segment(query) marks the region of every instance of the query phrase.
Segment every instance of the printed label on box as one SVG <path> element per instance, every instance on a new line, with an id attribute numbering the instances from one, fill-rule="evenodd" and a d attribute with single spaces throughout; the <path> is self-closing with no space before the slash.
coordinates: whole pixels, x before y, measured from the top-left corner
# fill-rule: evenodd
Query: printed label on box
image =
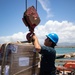
<path id="1" fill-rule="evenodd" d="M 32 75 L 36 75 L 38 74 L 34 74 Z"/>
<path id="2" fill-rule="evenodd" d="M 12 50 L 11 48 L 12 52 L 13 53 L 17 53 L 18 47 L 19 46 L 13 45 L 12 46 Z"/>
<path id="3" fill-rule="evenodd" d="M 29 57 L 20 57 L 19 60 L 19 66 L 29 66 Z"/>
<path id="4" fill-rule="evenodd" d="M 17 53 L 18 47 L 19 46 L 15 45 L 9 44 L 6 49 L 9 51 L 10 49 L 12 53 Z"/>

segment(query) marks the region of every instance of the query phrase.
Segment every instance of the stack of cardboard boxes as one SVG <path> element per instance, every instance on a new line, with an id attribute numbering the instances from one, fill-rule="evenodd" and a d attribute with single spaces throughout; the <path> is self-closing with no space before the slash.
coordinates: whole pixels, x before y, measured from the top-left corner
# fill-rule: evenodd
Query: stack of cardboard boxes
<path id="1" fill-rule="evenodd" d="M 5 62 L 7 64 L 5 64 L 1 66 L 9 65 L 9 72 L 8 70 L 9 74 L 10 75 L 38 75 L 39 73 L 38 65 L 39 59 L 39 55 L 36 51 L 32 43 L 15 43 L 17 44 L 13 43 L 9 43 L 6 48 L 6 53 L 5 57 L 6 55 Z"/>

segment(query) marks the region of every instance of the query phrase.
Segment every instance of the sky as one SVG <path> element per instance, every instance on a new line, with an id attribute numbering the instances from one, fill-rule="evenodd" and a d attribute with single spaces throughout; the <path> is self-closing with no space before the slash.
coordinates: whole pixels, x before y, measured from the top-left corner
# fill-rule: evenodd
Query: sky
<path id="1" fill-rule="evenodd" d="M 45 39 L 47 34 L 53 32 L 55 32 L 59 37 L 58 45 L 60 43 L 75 43 L 75 0 L 37 0 L 37 11 L 39 16 L 41 20 L 40 22 L 35 29 L 35 31 L 34 31 L 37 36 L 39 40 L 40 44 L 43 44 L 44 40 Z M 3 43 L 11 42 L 20 41 L 27 41 L 26 36 L 29 31 L 27 27 L 26 27 L 22 21 L 22 19 L 24 11 L 26 11 L 26 0 L 0 0 L 0 41 L 1 45 Z M 33 5 L 36 9 L 36 1 L 34 0 L 27 0 L 27 8 Z"/>

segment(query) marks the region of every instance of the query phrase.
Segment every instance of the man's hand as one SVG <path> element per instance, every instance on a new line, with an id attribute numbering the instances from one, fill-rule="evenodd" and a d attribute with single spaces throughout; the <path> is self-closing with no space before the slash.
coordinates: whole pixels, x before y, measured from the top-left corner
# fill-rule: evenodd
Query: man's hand
<path id="1" fill-rule="evenodd" d="M 38 40 L 37 36 L 34 34 L 33 34 L 32 38 L 34 46 L 35 46 L 36 51 L 40 52 L 41 48 L 41 47 Z"/>
<path id="2" fill-rule="evenodd" d="M 32 38 L 33 41 L 38 40 L 37 35 L 36 37 L 35 33 L 33 33 Z"/>

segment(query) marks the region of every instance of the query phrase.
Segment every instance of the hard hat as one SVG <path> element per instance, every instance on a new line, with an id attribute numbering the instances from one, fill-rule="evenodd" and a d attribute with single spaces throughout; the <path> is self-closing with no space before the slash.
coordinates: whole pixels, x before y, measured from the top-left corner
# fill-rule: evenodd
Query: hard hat
<path id="1" fill-rule="evenodd" d="M 47 35 L 46 35 L 50 40 L 51 38 L 51 42 L 52 40 L 56 45 L 59 39 L 57 34 L 55 33 L 51 33 Z"/>

